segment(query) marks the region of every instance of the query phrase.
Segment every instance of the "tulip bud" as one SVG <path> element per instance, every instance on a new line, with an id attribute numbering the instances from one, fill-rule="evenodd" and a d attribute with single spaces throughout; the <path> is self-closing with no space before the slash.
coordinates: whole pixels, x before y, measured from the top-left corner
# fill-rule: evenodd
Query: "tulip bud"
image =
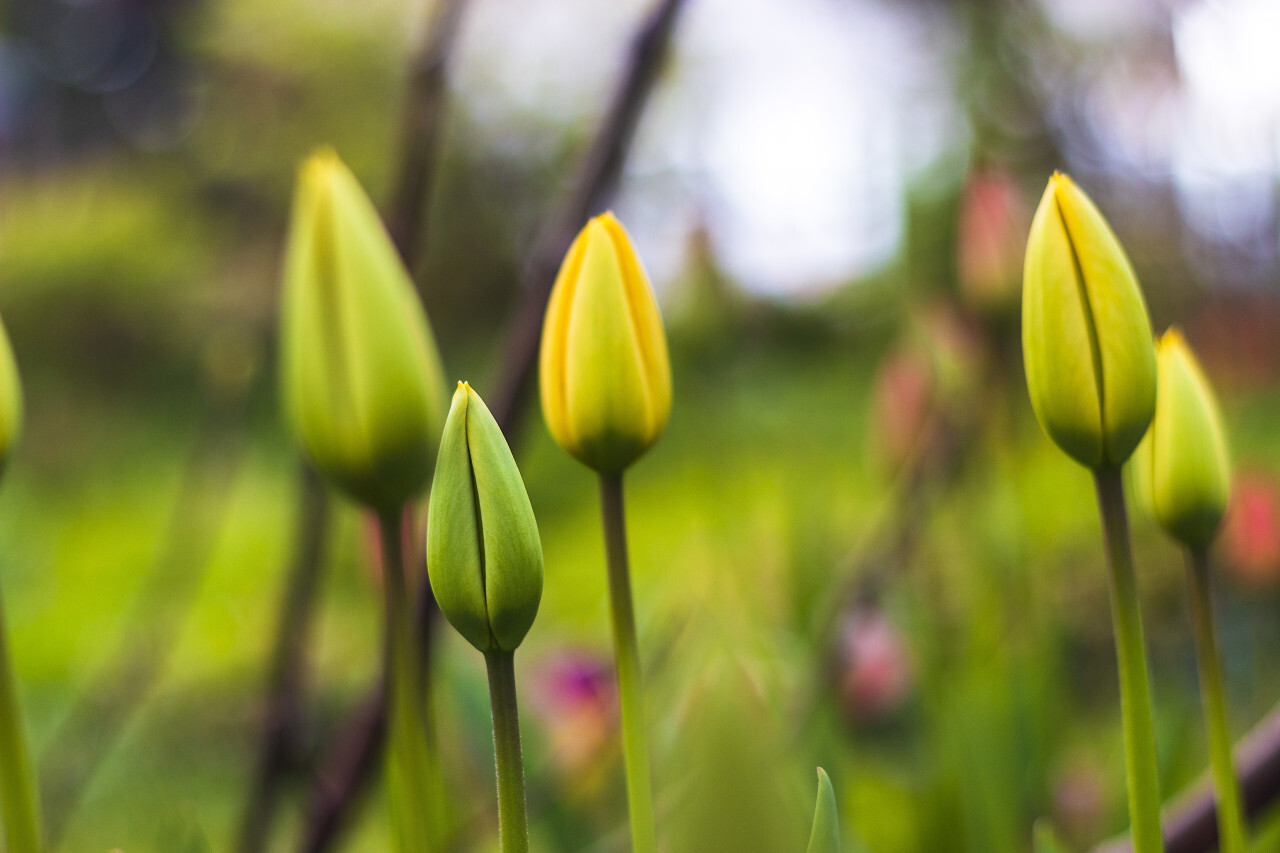
<path id="1" fill-rule="evenodd" d="M 1045 431 L 1070 457 L 1090 468 L 1122 465 L 1134 451 L 1153 418 L 1156 394 L 1156 367 L 1149 320 L 1137 279 L 1119 242 L 1096 207 L 1068 177 L 1057 172 L 1049 181 L 1031 226 L 1024 268 L 1022 331 L 1025 367 L 1032 405 Z"/>
<path id="2" fill-rule="evenodd" d="M 0 324 L 0 470 L 6 464 L 21 434 L 24 408 L 22 386 L 15 359 L 7 334 L 2 324 Z"/>
<path id="3" fill-rule="evenodd" d="M 430 583 L 441 610 L 458 632 L 481 652 L 514 651 L 531 627 L 539 605 L 543 581 L 543 558 L 536 521 L 521 476 L 502 433 L 486 405 L 467 383 L 459 383 L 445 424 L 428 510 L 427 560 Z"/>
<path id="4" fill-rule="evenodd" d="M 551 434 L 561 446 L 586 465 L 602 473 L 618 473 L 643 454 L 665 429 L 671 406 L 671 381 L 667 347 L 660 314 L 647 278 L 627 232 L 610 212 L 593 218 L 576 237 L 558 273 L 545 316 L 540 356 L 542 409 Z"/>
<path id="5" fill-rule="evenodd" d="M 314 154 L 302 167 L 295 196 L 285 262 L 281 338 L 281 378 L 285 412 L 306 453 L 323 474 L 356 499 L 382 512 L 393 511 L 428 484 L 443 420 L 445 384 L 434 339 L 406 271 L 374 207 L 354 177 L 331 150 Z"/>
<path id="6" fill-rule="evenodd" d="M 1155 417 L 1134 458 L 1133 476 L 1139 493 L 1159 523 L 1172 536 L 1190 548 L 1210 545 L 1225 513 L 1230 494 L 1231 474 L 1229 456 L 1216 404 L 1210 386 L 1190 347 L 1177 329 L 1171 329 L 1157 342 L 1158 390 Z"/>

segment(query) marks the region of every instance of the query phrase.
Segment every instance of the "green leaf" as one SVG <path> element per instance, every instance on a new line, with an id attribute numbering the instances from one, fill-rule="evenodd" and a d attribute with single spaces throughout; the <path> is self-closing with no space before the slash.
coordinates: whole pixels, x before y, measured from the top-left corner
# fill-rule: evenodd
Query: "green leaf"
<path id="1" fill-rule="evenodd" d="M 840 848 L 838 815 L 834 791 L 829 778 L 825 771 L 820 766 L 817 770 L 819 784 L 813 824 L 807 853 L 839 853 Z"/>

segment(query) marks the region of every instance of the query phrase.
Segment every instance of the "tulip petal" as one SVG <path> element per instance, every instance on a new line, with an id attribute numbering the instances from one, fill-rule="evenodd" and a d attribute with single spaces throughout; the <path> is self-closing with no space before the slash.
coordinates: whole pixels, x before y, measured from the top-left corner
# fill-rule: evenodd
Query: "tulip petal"
<path id="1" fill-rule="evenodd" d="M 486 600 L 485 568 L 479 506 L 471 465 L 467 426 L 470 404 L 469 389 L 460 382 L 445 424 L 432 487 L 428 512 L 427 567 L 432 590 L 442 611 L 456 630 L 476 648 L 484 652 L 494 647 Z"/>
<path id="2" fill-rule="evenodd" d="M 5 327 L 0 323 L 0 468 L 4 468 L 22 432 L 24 406 L 22 385 L 14 354 Z"/>
<path id="3" fill-rule="evenodd" d="M 671 395 L 671 374 L 665 334 L 658 306 L 647 276 L 634 249 L 629 235 L 621 223 L 609 212 L 599 217 L 613 241 L 616 256 L 619 260 L 629 309 L 628 315 L 633 325 L 648 391 L 649 415 L 649 441 L 655 440 L 665 428 L 670 413 Z"/>
<path id="4" fill-rule="evenodd" d="M 1055 182 L 1059 210 L 1084 283 L 1101 366 L 1100 384 L 1105 461 L 1121 465 L 1138 445 L 1154 413 L 1156 394 L 1155 379 L 1156 369 L 1151 330 L 1145 302 L 1128 257 L 1106 221 L 1091 200 L 1066 176 L 1059 176 Z"/>
<path id="5" fill-rule="evenodd" d="M 634 459 L 648 445 L 647 426 L 651 421 L 650 395 L 645 380 L 635 327 L 630 320 L 623 275 L 611 236 L 597 219 L 587 226 L 586 246 L 569 321 L 566 354 L 566 394 L 570 434 L 579 456 L 597 467 L 617 471 Z"/>
<path id="6" fill-rule="evenodd" d="M 566 389 L 566 373 L 569 320 L 587 242 L 585 228 L 575 238 L 560 268 L 550 296 L 543 326 L 543 334 L 540 350 L 540 386 L 544 415 L 553 437 L 563 446 L 572 442 L 572 434 L 570 430 Z"/>
<path id="7" fill-rule="evenodd" d="M 467 437 L 483 542 L 484 573 L 483 578 L 489 628 L 497 647 L 505 651 L 515 651 L 532 625 L 538 609 L 543 585 L 543 557 L 537 524 L 522 478 L 500 428 L 481 398 L 467 386 Z"/>
<path id="8" fill-rule="evenodd" d="M 1082 297 L 1084 291 L 1072 247 L 1055 199 L 1056 182 L 1051 181 L 1033 219 L 1025 261 L 1022 329 L 1026 375 L 1033 407 L 1044 429 L 1063 450 L 1083 465 L 1094 467 L 1103 461 L 1101 402 L 1095 357 L 1096 350 L 1088 309 Z"/>

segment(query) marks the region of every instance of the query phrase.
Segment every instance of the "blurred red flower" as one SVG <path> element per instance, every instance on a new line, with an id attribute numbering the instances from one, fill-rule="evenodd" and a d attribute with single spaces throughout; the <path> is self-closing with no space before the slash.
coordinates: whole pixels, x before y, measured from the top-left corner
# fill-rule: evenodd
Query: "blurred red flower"
<path id="1" fill-rule="evenodd" d="M 1280 483 L 1270 473 L 1252 472 L 1237 477 L 1232 499 L 1220 538 L 1223 567 L 1229 576 L 1242 585 L 1254 588 L 1272 586 L 1280 579 Z"/>

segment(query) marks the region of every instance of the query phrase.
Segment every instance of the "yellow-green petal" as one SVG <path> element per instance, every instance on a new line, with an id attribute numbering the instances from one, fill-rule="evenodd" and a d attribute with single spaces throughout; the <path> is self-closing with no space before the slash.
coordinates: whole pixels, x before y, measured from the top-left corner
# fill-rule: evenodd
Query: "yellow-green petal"
<path id="1" fill-rule="evenodd" d="M 454 395 L 443 433 L 430 496 L 427 527 L 427 568 L 432 591 L 442 611 L 456 630 L 476 648 L 486 652 L 493 647 L 485 593 L 484 556 L 481 550 L 482 535 L 471 465 L 467 426 L 469 403 L 467 389 L 461 382 Z"/>
<path id="2" fill-rule="evenodd" d="M 22 385 L 13 351 L 5 327 L 0 323 L 0 470 L 8 462 L 22 432 L 24 405 Z"/>
<path id="3" fill-rule="evenodd" d="M 468 443 L 483 536 L 484 580 L 489 627 L 497 648 L 508 652 L 517 648 L 533 624 L 539 606 L 543 583 L 543 557 L 537 524 L 522 478 L 500 428 L 481 398 L 466 385 L 469 398 L 467 414 Z"/>

